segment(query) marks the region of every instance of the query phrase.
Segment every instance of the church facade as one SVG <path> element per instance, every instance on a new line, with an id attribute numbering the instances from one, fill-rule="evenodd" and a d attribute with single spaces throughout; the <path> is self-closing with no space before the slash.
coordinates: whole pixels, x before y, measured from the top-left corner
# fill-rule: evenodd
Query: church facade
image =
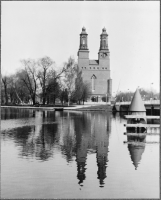
<path id="1" fill-rule="evenodd" d="M 82 73 L 82 77 L 84 82 L 88 82 L 91 87 L 91 90 L 90 101 L 94 101 L 98 102 L 102 101 L 102 97 L 106 97 L 107 101 L 110 101 L 112 92 L 112 80 L 110 76 L 110 53 L 108 47 L 108 35 L 105 28 L 102 29 L 102 33 L 100 36 L 100 48 L 98 54 L 98 59 L 96 60 L 91 60 L 89 59 L 88 38 L 88 33 L 87 35 L 86 30 L 83 26 L 80 36 L 80 44 L 78 54 L 78 66 L 80 71 L 81 69 Z"/>

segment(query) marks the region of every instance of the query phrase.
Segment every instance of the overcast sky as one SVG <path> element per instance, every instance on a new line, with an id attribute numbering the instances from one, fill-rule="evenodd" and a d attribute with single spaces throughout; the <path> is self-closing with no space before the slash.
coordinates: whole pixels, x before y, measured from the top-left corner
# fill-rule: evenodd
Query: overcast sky
<path id="1" fill-rule="evenodd" d="M 77 54 L 79 46 L 79 35 L 84 25 L 88 34 L 89 59 L 98 59 L 98 54 L 100 42 L 100 35 L 104 26 L 107 30 L 110 55 L 111 76 L 113 80 L 112 92 L 121 91 L 125 91 L 129 90 L 134 91 L 138 86 L 149 89 L 152 88 L 159 91 L 160 69 L 159 71 L 160 55 L 160 5 L 159 1 L 144 1 L 140 2 L 136 1 L 131 2 L 127 1 L 120 2 L 116 1 L 81 1 L 83 2 L 63 1 L 60 2 L 56 1 L 14 1 L 3 1 L 1 5 L 1 73 L 7 75 L 15 72 L 20 66 L 20 60 L 29 58 L 38 59 L 44 56 L 49 56 L 55 61 L 58 67 L 62 65 L 72 55 L 77 62 Z"/>

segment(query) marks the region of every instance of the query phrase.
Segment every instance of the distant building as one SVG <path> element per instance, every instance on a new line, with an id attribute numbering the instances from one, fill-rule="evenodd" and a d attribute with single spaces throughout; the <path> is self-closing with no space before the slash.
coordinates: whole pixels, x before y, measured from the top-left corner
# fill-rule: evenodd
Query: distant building
<path id="1" fill-rule="evenodd" d="M 79 70 L 82 70 L 82 73 L 83 81 L 86 82 L 90 83 L 92 93 L 90 97 L 90 100 L 95 101 L 102 101 L 102 97 L 107 97 L 107 100 L 110 101 L 112 92 L 112 80 L 110 77 L 110 53 L 108 47 L 108 35 L 105 28 L 102 29 L 102 33 L 100 36 L 100 48 L 98 54 L 98 60 L 89 60 L 88 39 L 88 33 L 87 35 L 86 30 L 83 26 L 80 36 L 80 45 L 78 53 L 78 64 Z"/>

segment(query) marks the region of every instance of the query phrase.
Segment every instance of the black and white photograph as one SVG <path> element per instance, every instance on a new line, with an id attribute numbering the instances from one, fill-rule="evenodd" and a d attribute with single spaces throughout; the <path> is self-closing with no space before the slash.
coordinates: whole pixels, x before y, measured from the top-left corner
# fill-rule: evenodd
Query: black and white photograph
<path id="1" fill-rule="evenodd" d="M 1 1 L 1 179 L 1 199 L 160 199 L 160 1 Z"/>

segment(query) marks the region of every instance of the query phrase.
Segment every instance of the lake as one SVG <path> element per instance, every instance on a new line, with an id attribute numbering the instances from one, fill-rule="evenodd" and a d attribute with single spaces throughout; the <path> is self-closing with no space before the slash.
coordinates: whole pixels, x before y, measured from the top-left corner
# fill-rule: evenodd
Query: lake
<path id="1" fill-rule="evenodd" d="M 159 198 L 160 189 L 159 184 L 160 179 L 159 166 L 159 135 L 146 136 L 146 141 L 149 142 L 141 147 L 126 143 L 127 137 L 124 133 L 126 129 L 125 125 L 127 121 L 124 116 L 117 113 L 113 114 L 109 112 L 101 111 L 81 112 L 83 111 L 44 111 L 28 109 L 5 108 L 1 108 L 1 198 L 11 198 L 18 199 L 27 198 L 46 198 L 50 199 L 59 198 L 118 198 Z"/>

